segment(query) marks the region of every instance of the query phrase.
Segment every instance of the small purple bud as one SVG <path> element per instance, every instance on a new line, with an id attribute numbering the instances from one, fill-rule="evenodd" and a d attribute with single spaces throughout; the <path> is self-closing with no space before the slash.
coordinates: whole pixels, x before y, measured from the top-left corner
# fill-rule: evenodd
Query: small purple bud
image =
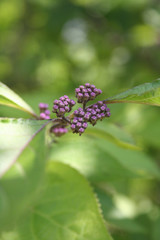
<path id="1" fill-rule="evenodd" d="M 92 91 L 91 87 L 90 89 L 89 87 L 87 90 L 88 93 L 91 93 Z"/>
<path id="2" fill-rule="evenodd" d="M 87 128 L 88 124 L 85 122 L 82 124 L 83 128 Z"/>
<path id="3" fill-rule="evenodd" d="M 85 87 L 89 88 L 91 86 L 88 82 L 87 84 L 86 82 Z"/>
<path id="4" fill-rule="evenodd" d="M 83 95 L 82 93 L 78 93 L 77 97 L 80 99 L 84 96 Z"/>
<path id="5" fill-rule="evenodd" d="M 85 120 L 89 120 L 90 119 L 90 115 L 92 114 L 85 114 L 84 118 Z"/>
<path id="6" fill-rule="evenodd" d="M 75 116 L 78 116 L 79 112 L 78 110 L 75 110 L 74 113 Z"/>
<path id="7" fill-rule="evenodd" d="M 52 103 L 57 104 L 59 103 L 59 100 L 55 99 L 57 100 L 53 100 L 55 101 Z"/>
<path id="8" fill-rule="evenodd" d="M 101 105 L 102 107 L 103 103 L 102 101 L 98 101 L 97 103 L 100 107 Z"/>
<path id="9" fill-rule="evenodd" d="M 103 105 L 100 109 L 103 111 L 106 109 L 105 105 L 104 107 Z"/>
<path id="10" fill-rule="evenodd" d="M 80 89 L 84 89 L 85 87 L 82 85 L 79 86 Z"/>
<path id="11" fill-rule="evenodd" d="M 74 118 L 73 121 L 74 125 L 75 124 L 79 121 L 78 120 Z"/>
<path id="12" fill-rule="evenodd" d="M 98 94 L 102 94 L 102 90 L 100 89 L 98 89 Z"/>
<path id="13" fill-rule="evenodd" d="M 95 113 L 100 113 L 101 111 L 101 110 L 97 108 L 95 111 L 97 112 Z"/>
<path id="14" fill-rule="evenodd" d="M 59 108 L 58 105 L 54 105 L 53 108 L 55 110 L 57 110 Z"/>
<path id="15" fill-rule="evenodd" d="M 44 109 L 47 109 L 48 108 L 48 104 L 44 104 Z"/>
<path id="16" fill-rule="evenodd" d="M 69 102 L 65 101 L 63 102 L 66 107 L 68 104 L 68 103 Z"/>
<path id="17" fill-rule="evenodd" d="M 90 94 L 86 93 L 84 95 L 84 100 L 88 100 L 90 96 L 88 95 Z"/>
<path id="18" fill-rule="evenodd" d="M 92 107 L 95 109 L 99 108 L 98 107 L 97 103 L 96 105 L 95 103 Z"/>
<path id="19" fill-rule="evenodd" d="M 50 110 L 46 109 L 48 110 L 45 110 L 45 114 L 48 115 L 50 115 Z"/>
<path id="20" fill-rule="evenodd" d="M 63 102 L 59 102 L 59 107 L 64 107 L 65 106 Z"/>
<path id="21" fill-rule="evenodd" d="M 105 114 L 103 113 L 101 113 L 101 118 L 104 118 L 105 116 Z"/>
<path id="22" fill-rule="evenodd" d="M 94 110 L 92 110 L 91 113 L 92 115 L 96 115 L 96 111 Z"/>
<path id="23" fill-rule="evenodd" d="M 40 119 L 45 120 L 46 118 L 46 117 L 45 113 L 40 113 Z"/>
<path id="24" fill-rule="evenodd" d="M 61 108 L 59 109 L 60 113 L 64 113 L 65 111 L 65 109 L 63 108 Z"/>
<path id="25" fill-rule="evenodd" d="M 81 118 L 78 118 L 79 123 L 80 122 L 83 122 L 83 118 L 79 117 Z"/>
<path id="26" fill-rule="evenodd" d="M 87 89 L 83 88 L 85 89 L 82 89 L 82 93 L 87 93 Z"/>
<path id="27" fill-rule="evenodd" d="M 70 98 L 66 95 L 64 95 L 65 100 L 66 99 L 68 99 Z"/>
<path id="28" fill-rule="evenodd" d="M 109 112 L 110 112 L 110 108 L 106 108 L 106 111 Z"/>
<path id="29" fill-rule="evenodd" d="M 80 128 L 79 131 L 79 133 L 83 133 L 85 129 L 84 128 Z"/>
<path id="30" fill-rule="evenodd" d="M 80 111 L 79 114 L 79 116 L 83 117 L 85 115 L 84 111 Z"/>
<path id="31" fill-rule="evenodd" d="M 78 108 L 78 111 L 83 111 L 83 109 L 82 108 Z"/>
<path id="32" fill-rule="evenodd" d="M 81 92 L 80 88 L 76 88 L 75 91 L 76 93 L 80 93 Z"/>
<path id="33" fill-rule="evenodd" d="M 96 96 L 96 95 L 93 91 L 90 95 L 91 99 L 93 100 Z"/>
<path id="34" fill-rule="evenodd" d="M 65 111 L 68 112 L 70 111 L 70 108 L 67 106 L 65 106 Z"/>
<path id="35" fill-rule="evenodd" d="M 70 100 L 71 107 L 72 106 L 73 106 L 77 103 L 73 100 Z"/>
<path id="36" fill-rule="evenodd" d="M 73 131 L 76 127 L 76 125 L 75 124 L 71 124 L 71 128 Z"/>
<path id="37" fill-rule="evenodd" d="M 96 116 L 93 116 L 92 115 L 91 120 L 96 121 L 97 119 L 97 117 Z"/>
<path id="38" fill-rule="evenodd" d="M 91 108 L 87 108 L 87 112 L 91 112 L 93 110 Z"/>
<path id="39" fill-rule="evenodd" d="M 46 116 L 45 119 L 48 120 L 50 119 L 50 116 Z"/>
<path id="40" fill-rule="evenodd" d="M 93 89 L 95 88 L 95 85 L 93 85 L 89 86 Z"/>
<path id="41" fill-rule="evenodd" d="M 44 108 L 44 103 L 39 103 L 39 108 L 42 109 Z"/>
<path id="42" fill-rule="evenodd" d="M 107 117 L 110 117 L 111 115 L 110 111 L 109 113 L 108 111 L 106 114 Z"/>
<path id="43" fill-rule="evenodd" d="M 75 125 L 79 128 L 82 126 L 82 123 L 79 122 Z"/>
<path id="44" fill-rule="evenodd" d="M 99 94 L 99 91 L 96 87 L 94 90 L 93 88 L 93 92 L 97 94 Z"/>
<path id="45" fill-rule="evenodd" d="M 99 119 L 101 118 L 101 114 L 98 114 L 96 115 L 98 120 Z"/>
<path id="46" fill-rule="evenodd" d="M 59 98 L 59 100 L 64 101 L 65 99 L 65 97 L 63 96 Z"/>

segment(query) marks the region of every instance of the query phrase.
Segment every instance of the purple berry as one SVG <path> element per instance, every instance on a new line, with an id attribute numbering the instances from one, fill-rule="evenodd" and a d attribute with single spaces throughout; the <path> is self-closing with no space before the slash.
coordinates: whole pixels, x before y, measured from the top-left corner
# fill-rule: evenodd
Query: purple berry
<path id="1" fill-rule="evenodd" d="M 46 118 L 46 114 L 44 113 L 40 113 L 40 119 L 45 120 Z"/>
<path id="2" fill-rule="evenodd" d="M 85 129 L 84 128 L 80 128 L 79 131 L 79 133 L 83 133 Z"/>
<path id="3" fill-rule="evenodd" d="M 75 124 L 71 124 L 71 129 L 75 130 L 74 129 L 76 128 L 76 125 Z"/>
<path id="4" fill-rule="evenodd" d="M 83 128 L 87 128 L 88 124 L 85 122 L 82 124 Z"/>
<path id="5" fill-rule="evenodd" d="M 50 110 L 46 109 L 48 110 L 45 110 L 45 114 L 48 115 L 50 115 Z"/>
<path id="6" fill-rule="evenodd" d="M 86 82 L 85 87 L 89 88 L 91 86 L 88 82 L 87 84 Z"/>
<path id="7" fill-rule="evenodd" d="M 71 107 L 72 106 L 73 106 L 77 103 L 73 100 L 70 100 Z"/>

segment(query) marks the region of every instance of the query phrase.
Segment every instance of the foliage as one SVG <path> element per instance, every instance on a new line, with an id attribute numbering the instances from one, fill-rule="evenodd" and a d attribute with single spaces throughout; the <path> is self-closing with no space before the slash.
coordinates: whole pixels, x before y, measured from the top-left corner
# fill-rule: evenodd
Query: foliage
<path id="1" fill-rule="evenodd" d="M 112 239 L 106 228 L 105 223 L 95 196 L 86 179 L 75 170 L 70 167 L 69 165 L 80 171 L 83 175 L 95 184 L 102 203 L 107 196 L 104 192 L 102 195 L 99 187 L 101 182 L 119 179 L 141 178 L 152 177 L 160 179 L 160 175 L 156 165 L 135 146 L 129 143 L 133 140 L 115 126 L 111 126 L 110 130 L 97 128 L 88 130 L 80 145 L 70 137 L 65 139 L 57 146 L 52 147 L 48 159 L 47 168 L 45 171 L 45 148 L 44 139 L 54 138 L 49 130 L 56 124 L 55 119 L 45 120 L 12 119 L 6 118 L 1 118 L 0 121 L 1 148 L 0 173 L 2 177 L 0 192 L 1 202 L 1 221 L 0 230 L 2 239 L 8 239 L 13 236 L 16 239 L 53 239 L 69 239 Z M 124 220 L 121 223 L 111 218 L 111 223 L 130 231 L 130 226 L 127 225 Z M 142 227 L 137 227 L 137 223 L 131 222 L 131 231 L 140 232 L 147 234 Z M 16 96 L 11 90 L 2 84 L 1 89 L 6 89 L 5 93 L 6 99 L 11 99 L 10 94 Z M 10 101 L 3 101 L 3 92 L 2 90 L 0 104 L 11 106 Z M 18 106 L 23 100 L 17 96 L 14 100 L 12 97 L 13 107 L 15 102 Z M 77 158 L 77 151 L 82 151 L 85 156 Z M 159 102 L 159 98 L 155 97 L 154 101 L 149 102 L 151 105 Z M 102 162 L 97 162 L 93 155 L 98 155 Z M 147 89 L 147 99 L 150 90 L 154 96 L 152 87 Z M 138 93 L 144 86 L 136 87 Z M 91 154 L 87 156 L 86 146 Z M 48 124 L 48 129 L 45 134 L 44 129 Z M 75 157 L 71 149 L 76 149 Z M 141 100 L 143 105 L 145 97 L 144 96 Z M 104 209 L 104 216 L 108 216 Z M 72 154 L 67 157 L 67 152 Z M 144 90 L 142 95 L 146 96 Z M 26 111 L 25 107 L 20 109 Z M 94 140 L 89 138 L 94 136 Z M 160 90 L 156 87 L 155 91 Z M 137 92 L 134 90 L 135 96 Z M 132 93 L 132 90 L 127 91 Z M 39 116 L 35 115 L 36 119 Z M 66 164 L 59 162 L 65 162 Z"/>
<path id="2" fill-rule="evenodd" d="M 160 222 L 159 197 L 160 135 L 159 107 L 149 105 L 159 105 L 159 81 L 150 81 L 159 78 L 159 61 L 160 5 L 159 1 L 144 0 L 98 0 L 53 0 L 0 0 L 0 80 L 0 114 L 0 172 L 1 176 L 0 183 L 0 240 L 14 240 L 35 238 L 42 238 L 46 240 L 51 235 L 50 239 L 94 239 L 107 238 L 109 231 L 115 240 L 130 240 L 134 239 L 147 240 L 156 240 L 160 238 L 159 226 Z M 96 100 L 106 99 L 110 104 L 111 118 L 98 123 L 95 127 L 89 127 L 81 137 L 69 133 L 58 139 L 54 139 L 47 133 L 53 123 L 38 120 L 38 102 L 48 102 L 50 111 L 54 99 L 66 94 L 75 100 L 73 94 L 74 88 L 87 82 L 96 85 L 103 90 L 102 97 Z M 74 213 L 66 211 L 53 216 L 54 224 L 36 214 L 34 210 L 39 210 L 51 220 L 51 213 L 60 209 L 75 209 Z M 53 204 L 39 205 L 46 197 L 46 187 L 48 183 L 48 195 L 54 200 Z M 86 237 L 80 237 L 84 225 L 92 228 L 94 232 L 84 230 Z M 57 199 L 67 193 L 68 198 Z M 133 104 L 142 101 L 146 104 Z M 120 101 L 124 104 L 112 104 Z M 41 237 L 37 228 L 41 228 Z M 53 187 L 53 193 L 49 190 Z M 82 202 L 81 195 L 85 201 Z M 75 192 L 75 196 L 70 193 Z M 130 104 L 126 102 L 135 102 Z"/>

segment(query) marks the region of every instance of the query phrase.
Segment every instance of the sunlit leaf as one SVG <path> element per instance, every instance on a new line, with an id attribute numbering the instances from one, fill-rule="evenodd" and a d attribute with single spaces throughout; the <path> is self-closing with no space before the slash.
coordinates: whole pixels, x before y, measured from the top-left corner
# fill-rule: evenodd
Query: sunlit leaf
<path id="1" fill-rule="evenodd" d="M 34 112 L 32 108 L 19 96 L 4 84 L 1 81 L 0 83 L 0 105 L 4 105 L 12 107 L 19 109 L 28 113 L 36 118 L 37 118 L 37 116 Z"/>
<path id="2" fill-rule="evenodd" d="M 18 157 L 22 152 L 27 145 L 32 139 L 36 133 L 43 125 L 46 121 L 35 120 L 15 119 L 1 118 L 0 121 L 0 176 L 2 176 L 16 161 Z"/>
<path id="3" fill-rule="evenodd" d="M 43 180 L 43 176 L 45 168 L 45 132 L 41 131 L 26 147 L 20 156 L 17 161 L 8 171 L 2 178 L 0 184 L 0 231 L 4 231 L 13 226 L 22 213 L 25 211 L 28 206 L 30 206 L 31 202 L 34 201 L 34 197 L 36 196 L 41 183 Z"/>
<path id="4" fill-rule="evenodd" d="M 134 103 L 145 104 L 149 105 L 160 106 L 160 79 L 156 80 L 151 83 L 146 83 L 135 87 L 119 94 L 115 96 L 109 98 L 105 100 L 105 103 Z"/>

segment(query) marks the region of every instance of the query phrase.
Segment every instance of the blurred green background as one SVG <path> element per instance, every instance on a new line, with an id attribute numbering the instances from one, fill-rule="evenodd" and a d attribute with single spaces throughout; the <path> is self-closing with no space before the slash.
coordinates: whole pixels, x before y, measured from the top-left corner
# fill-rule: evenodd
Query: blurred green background
<path id="1" fill-rule="evenodd" d="M 145 82 L 151 82 L 160 76 L 160 2 L 155 0 L 71 0 L 0 0 L 0 80 L 11 88 L 32 106 L 38 114 L 38 102 L 46 102 L 50 104 L 50 111 L 54 99 L 66 94 L 74 98 L 74 88 L 87 82 L 92 83 L 103 90 L 102 99 L 106 98 L 127 89 Z M 118 172 L 106 181 L 100 178 L 95 182 L 91 175 L 95 170 L 93 164 L 93 156 L 87 155 L 87 165 L 76 167 L 92 181 L 96 192 L 100 198 L 105 217 L 108 221 L 114 240 L 131 239 L 160 240 L 160 193 L 159 180 L 149 175 L 143 178 L 127 177 L 126 171 L 119 179 Z M 112 115 L 105 123 L 114 123 L 129 132 L 157 166 L 160 165 L 160 133 L 159 108 L 130 104 L 115 104 L 110 106 Z M 58 149 L 57 145 L 55 152 L 59 150 L 62 154 L 53 154 L 56 160 L 67 157 L 70 164 L 74 165 L 72 157 L 77 155 L 70 150 L 74 140 L 66 140 L 68 147 L 63 149 L 63 140 Z M 82 153 L 84 159 L 84 152 L 88 153 L 95 146 L 93 141 L 86 149 L 85 137 L 79 140 L 74 136 L 77 151 Z M 5 107 L 0 107 L 0 116 L 15 117 L 28 117 L 27 114 Z M 102 150 L 98 149 L 99 154 L 95 155 L 95 161 L 107 159 L 106 153 L 102 154 Z M 111 173 L 116 166 L 110 165 Z"/>

